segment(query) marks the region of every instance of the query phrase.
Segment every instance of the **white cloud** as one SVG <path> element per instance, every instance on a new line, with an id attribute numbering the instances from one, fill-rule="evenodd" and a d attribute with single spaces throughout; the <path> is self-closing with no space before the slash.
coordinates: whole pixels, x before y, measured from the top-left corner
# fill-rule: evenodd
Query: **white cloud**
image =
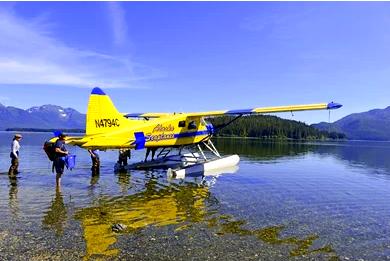
<path id="1" fill-rule="evenodd" d="M 118 2 L 107 2 L 110 19 L 112 24 L 112 28 L 114 40 L 114 44 L 117 46 L 122 46 L 126 43 L 127 37 L 127 25 L 125 19 L 125 10 L 120 6 L 122 5 Z"/>
<path id="2" fill-rule="evenodd" d="M 88 50 L 82 50 L 70 46 L 53 36 L 50 31 L 51 23 L 44 16 L 33 20 L 26 20 L 17 16 L 9 9 L 4 9 L 0 11 L 0 84 L 33 84 L 56 85 L 68 85 L 82 87 L 86 87 L 101 86 L 107 88 L 122 87 L 126 87 L 130 88 L 135 87 L 135 81 L 151 77 L 155 72 L 149 68 L 133 62 L 126 58 L 99 53 Z M 126 29 L 124 25 L 124 16 L 119 15 L 115 23 L 117 25 L 116 40 L 120 43 L 123 41 L 126 34 Z M 113 11 L 119 14 L 122 12 L 120 8 L 113 5 Z M 140 75 L 134 71 L 142 71 L 142 75 Z"/>

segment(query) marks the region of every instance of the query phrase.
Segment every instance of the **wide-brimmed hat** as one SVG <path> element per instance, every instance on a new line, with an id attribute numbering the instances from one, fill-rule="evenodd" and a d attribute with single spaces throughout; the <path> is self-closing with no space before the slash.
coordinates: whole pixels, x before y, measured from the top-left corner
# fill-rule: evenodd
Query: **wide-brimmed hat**
<path id="1" fill-rule="evenodd" d="M 20 134 L 15 134 L 14 137 L 17 138 L 22 138 L 22 135 Z"/>

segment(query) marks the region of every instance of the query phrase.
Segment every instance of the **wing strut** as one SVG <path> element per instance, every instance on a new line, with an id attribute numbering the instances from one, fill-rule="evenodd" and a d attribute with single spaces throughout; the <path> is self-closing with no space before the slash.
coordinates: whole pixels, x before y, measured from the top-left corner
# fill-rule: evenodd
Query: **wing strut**
<path id="1" fill-rule="evenodd" d="M 233 118 L 233 119 L 226 123 L 215 127 L 215 132 L 216 132 L 226 127 L 231 124 L 235 121 L 243 116 L 243 114 L 241 114 L 237 116 Z"/>

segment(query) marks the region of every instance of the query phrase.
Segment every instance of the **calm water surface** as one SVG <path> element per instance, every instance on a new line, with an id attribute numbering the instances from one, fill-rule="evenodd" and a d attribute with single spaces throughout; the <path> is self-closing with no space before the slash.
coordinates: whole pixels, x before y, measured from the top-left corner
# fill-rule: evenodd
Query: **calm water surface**
<path id="1" fill-rule="evenodd" d="M 61 190 L 55 190 L 55 176 L 51 171 L 51 166 L 42 149 L 43 142 L 51 134 L 25 133 L 22 141 L 20 173 L 16 181 L 8 179 L 9 154 L 12 133 L 0 133 L 0 260 L 103 260 L 108 259 L 117 260 L 165 260 L 169 259 L 184 260 L 303 260 L 385 260 L 390 258 L 390 143 L 369 142 L 313 143 L 267 143 L 255 140 L 219 139 L 215 142 L 221 153 L 226 154 L 238 153 L 242 158 L 237 172 L 216 177 L 193 177 L 180 180 L 169 180 L 164 171 L 134 171 L 115 174 L 113 170 L 117 155 L 115 151 L 101 152 L 102 164 L 100 177 L 92 177 L 90 171 L 90 159 L 87 152 L 77 148 L 69 147 L 72 153 L 77 155 L 77 168 L 67 172 L 63 177 Z M 112 232 L 111 226 L 118 223 L 128 226 L 122 233 Z M 143 151 L 133 153 L 133 161 L 140 161 L 144 156 Z"/>

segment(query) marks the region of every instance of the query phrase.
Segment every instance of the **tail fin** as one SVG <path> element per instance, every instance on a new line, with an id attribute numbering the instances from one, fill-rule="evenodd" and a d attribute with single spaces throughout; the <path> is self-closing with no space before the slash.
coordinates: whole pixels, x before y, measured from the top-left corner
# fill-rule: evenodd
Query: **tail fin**
<path id="1" fill-rule="evenodd" d="M 86 118 L 86 135 L 91 135 L 114 131 L 124 127 L 129 127 L 135 124 L 133 121 L 126 118 L 118 111 L 112 102 L 109 96 L 104 93 L 102 89 L 95 87 L 92 91 L 89 100 Z"/>

